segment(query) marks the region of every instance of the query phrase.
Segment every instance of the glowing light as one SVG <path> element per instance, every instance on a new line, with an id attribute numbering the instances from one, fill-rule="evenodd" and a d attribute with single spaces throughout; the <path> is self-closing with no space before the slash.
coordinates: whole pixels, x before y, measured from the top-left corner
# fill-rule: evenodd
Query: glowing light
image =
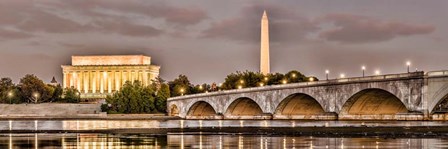
<path id="1" fill-rule="evenodd" d="M 39 93 L 33 93 L 33 95 L 36 99 L 37 98 L 39 97 Z"/>
<path id="2" fill-rule="evenodd" d="M 260 86 L 264 86 L 264 83 L 259 83 Z"/>
<path id="3" fill-rule="evenodd" d="M 269 78 L 268 77 L 264 77 L 264 81 L 268 81 Z"/>
<path id="4" fill-rule="evenodd" d="M 287 84 L 287 80 L 283 79 L 285 80 L 282 80 L 282 84 Z"/>
<path id="5" fill-rule="evenodd" d="M 8 92 L 8 97 L 12 97 L 13 95 L 12 91 Z"/>
<path id="6" fill-rule="evenodd" d="M 243 80 L 238 81 L 242 84 L 244 84 L 246 82 Z"/>
<path id="7" fill-rule="evenodd" d="M 314 81 L 314 79 L 315 78 L 311 77 L 309 79 L 310 82 Z"/>
<path id="8" fill-rule="evenodd" d="M 184 95 L 185 90 L 186 89 L 182 88 L 180 90 L 181 95 Z"/>
<path id="9" fill-rule="evenodd" d="M 366 70 L 366 67 L 364 66 L 362 66 L 362 70 Z"/>
<path id="10" fill-rule="evenodd" d="M 345 74 L 343 72 L 341 75 L 340 73 L 340 78 L 345 78 Z"/>
<path id="11" fill-rule="evenodd" d="M 296 74 L 294 73 L 292 73 L 292 77 L 295 78 L 296 78 Z"/>
<path id="12" fill-rule="evenodd" d="M 381 73 L 381 71 L 380 70 L 376 70 L 375 73 L 375 75 L 380 75 Z"/>
<path id="13" fill-rule="evenodd" d="M 242 86 L 240 85 L 237 86 L 238 89 L 242 89 Z"/>
<path id="14" fill-rule="evenodd" d="M 329 70 L 325 70 L 325 73 L 328 74 L 331 72 Z"/>
<path id="15" fill-rule="evenodd" d="M 203 86 L 201 84 L 199 87 L 200 90 L 203 90 Z"/>
<path id="16" fill-rule="evenodd" d="M 408 60 L 406 63 L 407 66 L 410 66 L 411 64 L 410 60 L 409 62 Z"/>

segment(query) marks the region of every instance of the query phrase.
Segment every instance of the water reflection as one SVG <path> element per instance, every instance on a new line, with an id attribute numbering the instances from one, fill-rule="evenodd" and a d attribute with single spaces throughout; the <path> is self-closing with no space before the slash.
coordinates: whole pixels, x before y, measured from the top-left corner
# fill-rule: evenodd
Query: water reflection
<path id="1" fill-rule="evenodd" d="M 387 139 L 375 137 L 367 138 L 332 138 L 301 136 L 281 136 L 259 135 L 225 134 L 226 135 L 212 134 L 205 134 L 199 133 L 195 135 L 186 134 L 150 135 L 141 134 L 133 135 L 101 134 L 73 134 L 69 133 L 57 134 L 0 134 L 0 148 L 7 148 L 11 149 L 16 148 L 62 148 L 66 149 L 79 148 L 102 149 L 117 148 L 191 148 L 208 149 L 237 148 L 241 149 L 246 148 L 259 148 L 263 149 L 280 148 L 296 149 L 297 148 L 307 148 L 311 149 L 316 148 L 429 148 L 448 148 L 448 139 L 440 138 L 407 138 Z"/>

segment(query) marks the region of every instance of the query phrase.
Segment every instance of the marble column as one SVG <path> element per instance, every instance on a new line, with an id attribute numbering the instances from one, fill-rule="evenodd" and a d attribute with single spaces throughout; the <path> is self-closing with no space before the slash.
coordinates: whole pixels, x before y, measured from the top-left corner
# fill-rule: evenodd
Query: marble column
<path id="1" fill-rule="evenodd" d="M 104 79 L 104 75 L 105 77 L 104 72 L 100 72 L 99 78 L 100 80 L 100 93 L 104 93 L 104 81 L 105 83 Z"/>
<path id="2" fill-rule="evenodd" d="M 88 71 L 84 71 L 83 78 L 84 89 L 84 93 L 88 93 L 89 87 L 89 72 Z"/>
<path id="3" fill-rule="evenodd" d="M 63 72 L 63 84 L 62 88 L 66 88 L 67 84 L 67 73 L 65 72 Z"/>

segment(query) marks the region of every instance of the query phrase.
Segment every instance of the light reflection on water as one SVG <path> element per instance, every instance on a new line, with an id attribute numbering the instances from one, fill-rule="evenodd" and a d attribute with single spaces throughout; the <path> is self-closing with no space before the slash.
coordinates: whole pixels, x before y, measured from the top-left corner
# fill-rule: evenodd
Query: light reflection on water
<path id="1" fill-rule="evenodd" d="M 73 133 L 63 134 L 34 134 L 0 134 L 0 148 L 68 148 L 66 149 L 77 148 L 104 149 L 115 148 L 202 148 L 206 149 L 239 148 L 259 148 L 263 149 L 280 148 L 372 148 L 426 148 L 430 149 L 435 148 L 448 148 L 448 139 L 434 138 L 406 138 L 388 139 L 372 137 L 370 138 L 331 138 L 303 136 L 280 136 L 258 135 L 250 135 L 228 134 L 223 135 L 217 134 L 200 134 L 195 135 L 179 134 L 157 135 L 146 135 L 142 134 L 132 135 L 100 134 L 77 134 Z"/>

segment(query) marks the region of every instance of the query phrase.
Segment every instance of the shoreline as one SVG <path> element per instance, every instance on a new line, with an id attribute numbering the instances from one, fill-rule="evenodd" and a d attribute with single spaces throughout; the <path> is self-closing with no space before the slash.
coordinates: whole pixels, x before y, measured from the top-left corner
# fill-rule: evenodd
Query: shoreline
<path id="1" fill-rule="evenodd" d="M 365 137 L 372 136 L 399 137 L 448 137 L 448 123 L 437 121 L 334 121 L 300 120 L 194 120 L 172 119 L 74 119 L 20 119 L 16 120 L 10 119 L 8 120 L 0 120 L 0 133 L 98 133 L 141 134 L 159 135 L 176 134 L 236 134 L 259 135 L 289 135 L 326 136 L 361 136 Z"/>
<path id="2" fill-rule="evenodd" d="M 70 133 L 93 133 L 116 134 L 134 134 L 157 135 L 216 135 L 214 134 L 229 135 L 273 135 L 271 136 L 282 135 L 328 137 L 374 137 L 397 138 L 403 137 L 410 138 L 448 138 L 448 127 L 372 127 L 368 128 L 364 127 L 307 127 L 285 128 L 273 128 L 251 127 L 240 128 L 228 127 L 223 127 L 221 128 L 158 128 L 136 129 L 124 129 L 102 130 L 83 130 L 75 131 L 71 130 L 67 131 L 57 130 L 40 130 L 36 131 L 22 130 L 5 131 L 1 130 L 0 134 L 8 134 L 45 133 L 55 134 Z"/>

